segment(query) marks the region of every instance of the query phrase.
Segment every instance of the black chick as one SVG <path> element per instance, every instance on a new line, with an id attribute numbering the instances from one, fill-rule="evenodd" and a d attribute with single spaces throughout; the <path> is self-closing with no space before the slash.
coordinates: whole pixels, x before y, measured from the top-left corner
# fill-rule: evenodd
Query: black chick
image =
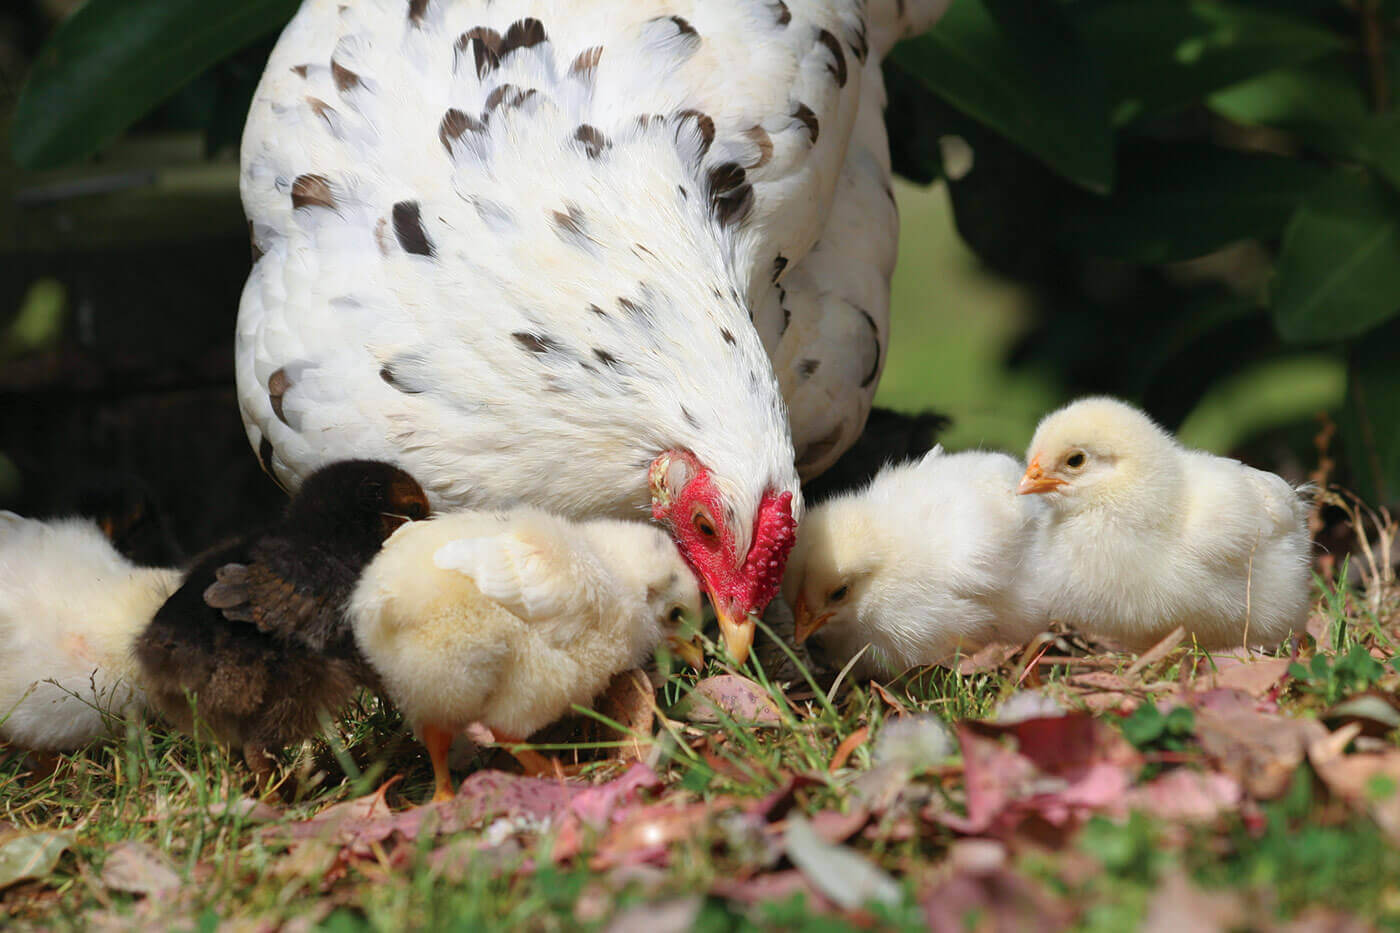
<path id="1" fill-rule="evenodd" d="M 385 538 L 405 521 L 426 518 L 430 506 L 419 484 L 398 468 L 376 461 L 344 461 L 325 467 L 308 477 L 278 523 L 206 552 L 195 561 L 183 586 L 169 598 L 134 647 L 150 703 L 178 728 L 192 732 L 195 715 L 222 741 L 239 747 L 260 785 L 270 777 L 273 753 L 316 732 L 322 712 L 338 712 L 359 685 L 374 685 L 374 674 L 360 656 L 342 610 L 364 566 L 375 556 Z"/>

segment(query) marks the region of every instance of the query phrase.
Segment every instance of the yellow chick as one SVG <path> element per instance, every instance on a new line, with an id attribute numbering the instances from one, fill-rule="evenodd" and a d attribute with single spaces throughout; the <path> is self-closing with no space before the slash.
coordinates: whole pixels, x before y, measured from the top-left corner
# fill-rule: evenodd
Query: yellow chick
<path id="1" fill-rule="evenodd" d="M 1306 488 L 1295 489 L 1280 477 L 1233 460 L 1185 448 L 1138 409 L 1112 398 L 1094 397 L 1077 401 L 1043 418 L 1029 447 L 1028 466 L 1018 491 L 1043 498 L 1050 512 L 1040 531 L 1029 572 L 1045 598 L 1050 616 L 1086 632 L 1104 636 L 1135 650 L 1146 649 L 1180 625 L 1205 649 L 1276 644 L 1305 626 L 1311 598 Z"/>
<path id="2" fill-rule="evenodd" d="M 702 603 L 696 579 L 664 531 L 649 525 L 613 519 L 576 523 L 537 509 L 523 507 L 510 512 L 456 512 L 396 530 L 364 572 L 349 602 L 349 613 L 360 649 L 379 675 L 385 690 L 427 747 L 434 766 L 437 801 L 453 796 L 446 760 L 452 737 L 475 722 L 489 728 L 500 742 L 517 742 L 568 712 L 572 704 L 589 704 L 615 674 L 645 663 L 664 636 L 676 638 L 683 627 L 698 625 Z"/>
<path id="3" fill-rule="evenodd" d="M 854 673 L 861 676 L 893 676 L 909 668 L 942 662 L 991 642 L 1021 643 L 1042 630 L 1047 622 L 1019 575 L 1025 552 L 1044 507 L 1015 494 L 1022 465 L 1006 454 L 973 451 L 947 455 L 939 446 L 919 460 L 884 468 L 865 489 L 833 498 L 814 507 L 802 521 L 783 585 L 784 596 L 793 608 L 797 643 L 811 638 L 810 653 L 839 667 L 865 647 Z"/>
<path id="4" fill-rule="evenodd" d="M 39 521 L 0 511 L 0 739 L 38 751 L 70 750 L 107 734 L 108 715 L 140 712 L 146 700 L 136 681 L 132 644 L 170 594 L 179 587 L 181 575 L 177 570 L 138 567 L 119 554 L 95 523 L 82 519 Z"/>

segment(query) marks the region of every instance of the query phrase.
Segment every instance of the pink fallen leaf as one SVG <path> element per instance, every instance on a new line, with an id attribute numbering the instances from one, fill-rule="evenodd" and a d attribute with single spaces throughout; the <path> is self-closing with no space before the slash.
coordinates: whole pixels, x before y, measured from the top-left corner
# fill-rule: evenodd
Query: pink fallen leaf
<path id="1" fill-rule="evenodd" d="M 606 927 L 606 933 L 685 933 L 694 927 L 704 903 L 702 896 L 693 895 L 665 901 L 634 905 L 621 911 Z"/>
<path id="2" fill-rule="evenodd" d="M 1209 892 L 1199 887 L 1178 869 L 1168 874 L 1149 903 L 1142 928 L 1143 933 L 1177 933 L 1184 930 L 1201 931 L 1205 933 L 1251 927 L 1252 913 L 1245 901 L 1238 893 L 1227 891 Z"/>
<path id="3" fill-rule="evenodd" d="M 275 822 L 283 817 L 282 811 L 266 802 L 244 797 L 240 797 L 226 803 L 220 802 L 210 804 L 205 810 L 212 816 L 217 817 L 227 814 L 232 814 L 247 822 L 260 823 Z"/>
<path id="4" fill-rule="evenodd" d="M 795 894 L 803 894 L 808 908 L 816 912 L 829 912 L 836 906 L 813 885 L 799 869 L 761 874 L 748 879 L 718 878 L 711 885 L 711 894 L 743 904 L 753 904 L 788 901 Z"/>
<path id="5" fill-rule="evenodd" d="M 1283 793 L 1306 754 L 1310 743 L 1328 734 L 1324 726 L 1312 719 L 1299 719 L 1257 711 L 1249 699 L 1240 694 L 1231 697 L 1215 696 L 1215 702 L 1196 710 L 1196 735 L 1203 749 L 1225 773 L 1235 778 L 1252 797 L 1270 799 Z"/>
<path id="6" fill-rule="evenodd" d="M 179 888 L 181 880 L 166 856 L 162 853 L 141 842 L 127 841 L 115 844 L 109 851 L 101 873 L 101 881 L 105 886 L 114 890 L 150 896 L 160 896 Z"/>
<path id="7" fill-rule="evenodd" d="M 1193 685 L 1198 690 L 1204 686 L 1237 690 L 1254 697 L 1262 697 L 1269 693 L 1287 674 L 1291 658 L 1251 658 L 1243 660 L 1231 657 L 1215 657 L 1215 671 L 1199 671 Z"/>
<path id="8" fill-rule="evenodd" d="M 599 845 L 590 865 L 596 870 L 612 866 L 665 863 L 669 846 L 699 836 L 713 819 L 718 808 L 708 803 L 683 804 L 665 802 L 629 808 L 611 827 Z"/>
<path id="9" fill-rule="evenodd" d="M 750 679 L 736 675 L 725 674 L 707 678 L 696 684 L 689 698 L 683 705 L 683 717 L 692 722 L 719 722 L 722 714 L 739 723 L 775 725 L 781 722 L 780 711 L 771 696 L 759 685 Z"/>
<path id="10" fill-rule="evenodd" d="M 869 811 L 861 807 L 857 807 L 846 813 L 830 810 L 819 811 L 810 817 L 811 827 L 818 837 L 829 843 L 840 843 L 848 839 L 860 830 L 870 821 L 871 815 Z"/>
<path id="11" fill-rule="evenodd" d="M 1070 921 L 1072 912 L 1040 885 L 1008 869 L 1001 860 L 984 858 L 990 849 L 976 853 L 977 859 L 960 858 L 955 850 L 950 856 L 948 874 L 921 893 L 920 900 L 928 928 L 935 933 L 960 933 L 969 929 L 985 930 L 1046 931 L 1063 929 Z M 968 922 L 976 917 L 975 925 Z"/>
<path id="12" fill-rule="evenodd" d="M 1199 823 L 1208 822 L 1225 813 L 1234 811 L 1239 805 L 1242 798 L 1242 789 L 1235 779 L 1225 774 L 1200 772 L 1178 768 L 1130 790 L 1123 799 L 1127 808 L 1141 810 L 1160 820 Z"/>

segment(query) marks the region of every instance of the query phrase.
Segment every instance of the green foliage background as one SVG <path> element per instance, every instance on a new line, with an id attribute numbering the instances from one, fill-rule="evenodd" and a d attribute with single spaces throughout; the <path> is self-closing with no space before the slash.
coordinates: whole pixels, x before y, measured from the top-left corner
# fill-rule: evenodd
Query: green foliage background
<path id="1" fill-rule="evenodd" d="M 917 185 L 943 179 L 957 233 L 986 268 L 1021 286 L 1040 314 L 1014 348 L 1011 376 L 996 387 L 1011 412 L 1069 392 L 1108 391 L 1136 398 L 1174 428 L 1201 405 L 1251 394 L 1282 413 L 1298 416 L 1299 400 L 1329 399 L 1326 373 L 1346 369 L 1338 418 L 1349 482 L 1372 501 L 1400 496 L 1400 127 L 1394 102 L 1400 4 L 1390 0 L 958 0 L 929 34 L 902 43 L 886 63 L 890 137 L 898 171 Z M 14 159 L 25 169 L 46 169 L 87 159 L 157 110 L 172 124 L 202 128 L 213 151 L 233 143 L 270 42 L 297 4 L 292 0 L 88 0 L 48 38 L 18 100 L 9 136 Z M 946 284 L 919 280 L 903 277 L 889 379 L 881 399 L 908 404 L 922 397 L 910 387 L 929 368 L 898 365 L 936 337 L 937 320 L 920 321 L 917 308 Z M 961 439 L 1014 445 L 1025 425 L 997 425 L 994 415 Z M 1246 377 L 1262 367 L 1275 374 L 1267 387 Z M 958 373 L 954 353 L 932 358 Z"/>

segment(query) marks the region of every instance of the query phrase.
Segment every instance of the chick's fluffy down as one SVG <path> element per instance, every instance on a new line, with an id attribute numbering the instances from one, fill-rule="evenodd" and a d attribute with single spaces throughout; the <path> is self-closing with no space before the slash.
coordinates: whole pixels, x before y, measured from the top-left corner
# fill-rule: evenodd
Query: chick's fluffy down
<path id="1" fill-rule="evenodd" d="M 1041 503 L 1015 494 L 1022 466 L 1005 454 L 971 451 L 948 455 L 937 447 L 920 460 L 884 468 L 866 489 L 829 500 L 811 511 L 802 524 L 783 591 L 791 604 L 801 595 L 810 615 L 832 614 L 812 638 L 818 651 L 839 665 L 869 644 L 856 672 L 889 676 L 916 666 L 946 661 L 990 642 L 1021 643 L 1042 629 L 1046 623 L 1033 587 L 1024 575 L 1024 557 L 1044 510 Z"/>
<path id="2" fill-rule="evenodd" d="M 133 678 L 132 642 L 181 580 L 177 570 L 138 567 L 119 554 L 94 523 L 79 518 L 43 522 L 0 511 L 0 739 L 38 750 L 68 750 L 107 734 L 106 714 L 138 713 L 145 705 L 144 695 Z"/>
<path id="3" fill-rule="evenodd" d="M 699 613 L 699 593 L 693 578 L 667 537 L 657 528 L 623 521 L 598 521 L 580 525 L 532 508 L 506 513 L 457 513 L 398 529 L 365 572 L 349 604 L 359 648 L 379 674 L 389 695 L 418 731 L 425 723 L 456 732 L 477 721 L 500 733 L 523 738 L 569 711 L 571 704 L 588 704 L 616 673 L 643 664 L 661 638 L 667 613 L 679 606 L 687 618 Z"/>

